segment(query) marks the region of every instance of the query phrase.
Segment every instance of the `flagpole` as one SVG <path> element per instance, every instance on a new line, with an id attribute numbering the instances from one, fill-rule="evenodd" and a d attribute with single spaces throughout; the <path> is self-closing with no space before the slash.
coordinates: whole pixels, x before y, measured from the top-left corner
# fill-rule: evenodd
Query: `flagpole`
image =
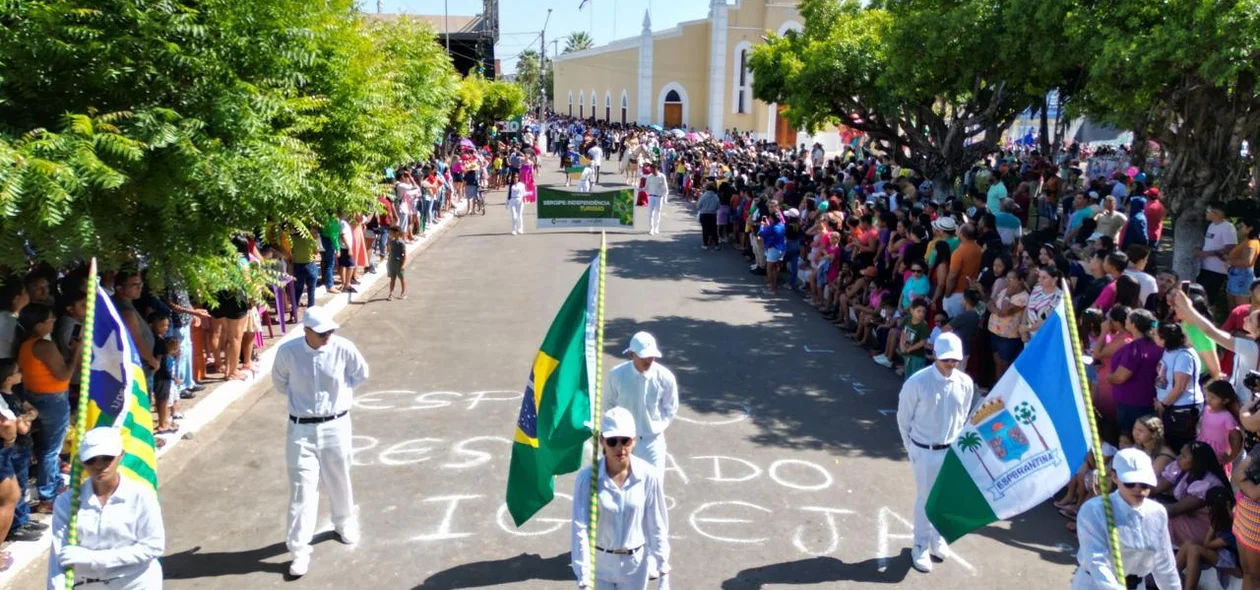
<path id="1" fill-rule="evenodd" d="M 606 258 L 606 232 L 601 231 L 596 311 L 595 388 L 592 409 L 592 422 L 593 450 L 589 506 L 588 547 L 589 560 L 586 584 L 588 588 L 595 588 L 596 550 L 599 510 L 598 502 L 600 453 L 600 424 L 602 408 L 602 390 L 603 386 L 602 361 L 604 345 L 604 329 Z"/>
<path id="2" fill-rule="evenodd" d="M 78 545 L 77 514 L 80 504 L 79 489 L 81 485 L 83 465 L 78 459 L 77 447 L 81 440 L 86 423 L 90 394 L 90 376 L 94 337 L 94 320 L 97 294 L 98 272 L 96 258 L 90 261 L 87 282 L 86 311 L 81 335 L 83 343 L 80 359 L 80 383 L 73 427 L 73 441 L 70 451 L 71 470 L 69 487 L 71 503 L 65 545 Z M 66 567 L 64 579 L 66 589 L 71 590 L 75 585 L 75 573 L 73 567 Z"/>
<path id="3" fill-rule="evenodd" d="M 1106 459 L 1103 453 L 1089 383 L 1082 358 L 1081 348 L 1069 286 L 1063 279 L 1061 288 L 1064 300 L 1066 317 L 1073 354 L 1073 358 L 1080 383 L 1085 408 L 1090 428 L 1090 438 L 1096 469 L 1096 475 L 1105 515 L 1114 570 L 1117 578 L 1122 580 L 1125 576 L 1120 545 L 1112 505 L 1109 496 L 1111 487 L 1106 468 Z"/>

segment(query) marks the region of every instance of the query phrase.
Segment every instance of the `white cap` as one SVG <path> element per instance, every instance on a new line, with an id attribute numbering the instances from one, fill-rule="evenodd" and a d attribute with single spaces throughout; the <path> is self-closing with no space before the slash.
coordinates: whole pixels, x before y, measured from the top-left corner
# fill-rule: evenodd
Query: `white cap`
<path id="1" fill-rule="evenodd" d="M 622 353 L 628 353 L 632 352 L 642 358 L 659 358 L 662 356 L 657 346 L 655 338 L 650 334 L 641 330 L 633 336 L 627 349 Z"/>
<path id="2" fill-rule="evenodd" d="M 96 427 L 84 434 L 79 444 L 78 455 L 80 460 L 85 462 L 95 457 L 104 456 L 117 457 L 123 453 L 123 442 L 121 430 L 109 427 Z"/>
<path id="3" fill-rule="evenodd" d="M 952 333 L 947 332 L 939 335 L 933 345 L 933 349 L 938 360 L 954 360 L 961 361 L 963 358 L 963 350 L 962 343 L 958 336 Z"/>
<path id="4" fill-rule="evenodd" d="M 1121 449 L 1112 460 L 1112 467 L 1115 471 L 1118 480 L 1122 483 L 1130 484 L 1137 483 L 1154 487 L 1157 483 L 1150 456 L 1138 448 Z"/>
<path id="5" fill-rule="evenodd" d="M 799 210 L 795 208 L 790 208 L 785 212 L 785 216 L 789 218 L 799 218 L 800 214 Z"/>
<path id="6" fill-rule="evenodd" d="M 323 333 L 340 328 L 339 325 L 333 318 L 333 314 L 328 311 L 324 306 L 309 307 L 303 318 L 303 325 L 318 333 Z"/>
<path id="7" fill-rule="evenodd" d="M 606 438 L 622 437 L 637 438 L 637 429 L 633 415 L 626 409 L 622 407 L 614 407 L 606 412 L 603 417 L 601 425 L 601 437 Z"/>

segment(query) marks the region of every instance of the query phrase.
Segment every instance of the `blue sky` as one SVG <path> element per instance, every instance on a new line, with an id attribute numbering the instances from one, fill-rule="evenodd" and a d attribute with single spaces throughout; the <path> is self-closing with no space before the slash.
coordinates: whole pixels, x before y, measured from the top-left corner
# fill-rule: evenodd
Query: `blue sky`
<path id="1" fill-rule="evenodd" d="M 653 30 L 659 31 L 674 26 L 679 22 L 707 17 L 709 0 L 592 0 L 579 12 L 580 0 L 499 0 L 501 34 L 496 50 L 504 73 L 514 72 L 516 55 L 526 47 L 539 48 L 538 33 L 546 20 L 547 8 L 553 9 L 547 28 L 548 55 L 552 55 L 551 39 L 561 39 L 558 49 L 563 50 L 563 37 L 578 30 L 591 32 L 596 45 L 602 45 L 614 40 L 639 34 L 645 9 L 651 8 Z M 389 13 L 444 14 L 444 0 L 381 0 L 383 11 Z M 450 14 L 472 15 L 481 12 L 481 0 L 447 0 Z M 376 0 L 358 0 L 365 11 L 376 11 Z"/>

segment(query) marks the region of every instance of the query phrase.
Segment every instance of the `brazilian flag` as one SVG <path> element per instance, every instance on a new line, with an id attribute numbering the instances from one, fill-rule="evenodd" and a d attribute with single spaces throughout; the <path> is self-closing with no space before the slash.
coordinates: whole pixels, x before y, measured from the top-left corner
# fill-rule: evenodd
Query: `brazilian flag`
<path id="1" fill-rule="evenodd" d="M 554 498 L 554 476 L 577 471 L 583 464 L 583 445 L 592 435 L 592 396 L 598 376 L 595 367 L 596 354 L 601 354 L 596 345 L 598 289 L 602 256 L 597 256 L 578 281 L 559 310 L 534 360 L 525 390 L 515 431 L 505 502 L 518 528 Z"/>

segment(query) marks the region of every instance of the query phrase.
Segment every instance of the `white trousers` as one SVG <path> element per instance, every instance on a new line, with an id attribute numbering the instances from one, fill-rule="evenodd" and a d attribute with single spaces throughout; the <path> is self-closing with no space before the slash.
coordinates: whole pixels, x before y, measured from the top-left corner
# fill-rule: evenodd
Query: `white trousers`
<path id="1" fill-rule="evenodd" d="M 656 467 L 661 477 L 662 488 L 664 483 L 664 472 L 666 465 L 667 446 L 664 434 L 660 434 L 652 437 L 640 437 L 636 443 L 633 451 L 633 455 L 637 456 Z"/>
<path id="2" fill-rule="evenodd" d="M 644 558 L 648 550 L 646 546 L 631 555 L 615 555 L 596 550 L 596 559 L 595 590 L 647 590 L 649 582 L 649 569 Z"/>
<path id="3" fill-rule="evenodd" d="M 511 216 L 512 232 L 524 233 L 523 222 L 523 214 L 524 204 L 522 199 L 518 198 L 509 199 L 506 205 Z"/>
<path id="4" fill-rule="evenodd" d="M 914 523 L 913 542 L 916 547 L 938 551 L 944 547 L 944 542 L 937 531 L 926 516 L 925 507 L 926 502 L 946 455 L 946 450 L 931 450 L 912 445 L 908 450 L 916 485 L 916 496 L 914 508 Z M 935 444 L 941 441 L 930 441 L 924 444 Z"/>
<path id="5" fill-rule="evenodd" d="M 663 198 L 658 196 L 649 196 L 649 202 L 648 206 L 649 212 L 649 234 L 655 234 L 659 233 L 659 229 L 662 212 L 662 204 Z"/>
<path id="6" fill-rule="evenodd" d="M 324 486 L 328 493 L 333 525 L 339 532 L 355 521 L 354 505 L 350 472 L 352 456 L 351 423 L 348 415 L 337 419 L 317 424 L 295 424 L 289 421 L 286 457 L 290 480 L 290 500 L 287 533 L 287 548 L 296 558 L 312 553 L 311 542 L 317 524 L 320 484 Z"/>

